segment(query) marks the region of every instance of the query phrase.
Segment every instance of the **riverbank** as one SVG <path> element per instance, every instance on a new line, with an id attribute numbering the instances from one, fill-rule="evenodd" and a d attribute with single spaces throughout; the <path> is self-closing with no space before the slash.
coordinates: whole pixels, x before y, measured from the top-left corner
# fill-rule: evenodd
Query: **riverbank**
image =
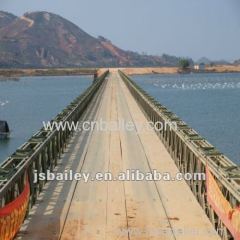
<path id="1" fill-rule="evenodd" d="M 6 77 L 16 78 L 20 77 L 29 76 L 58 76 L 85 75 L 93 75 L 96 73 L 96 69 L 94 68 L 50 68 L 48 69 L 0 69 L 0 79 Z"/>
<path id="2" fill-rule="evenodd" d="M 136 75 L 155 74 L 175 74 L 179 73 L 179 68 L 177 67 L 148 67 L 144 68 L 122 68 L 121 70 L 125 72 L 126 74 L 131 75 Z M 239 73 L 240 71 L 240 65 L 217 65 L 215 66 L 207 66 L 204 72 L 211 73 Z"/>
<path id="3" fill-rule="evenodd" d="M 223 73 L 239 73 L 240 71 L 240 65 L 218 65 L 216 66 L 210 66 L 206 67 L 206 71 L 208 72 Z"/>
<path id="4" fill-rule="evenodd" d="M 104 72 L 110 68 L 99 68 L 100 69 L 94 68 L 50 68 L 48 69 L 0 69 L 0 80 L 5 77 L 15 78 L 19 77 L 28 76 L 60 76 L 81 75 L 93 75 L 97 72 L 99 76 Z M 135 75 L 158 74 L 175 74 L 179 73 L 179 67 L 131 67 L 129 68 L 111 68 L 112 69 L 116 69 L 116 71 L 119 69 L 123 71 L 129 75 Z M 211 73 L 236 73 L 240 72 L 240 65 L 218 65 L 216 66 L 207 66 L 204 72 Z"/>
<path id="5" fill-rule="evenodd" d="M 145 68 L 122 68 L 121 70 L 127 74 L 128 75 L 137 75 L 154 74 L 174 74 L 178 73 L 178 68 L 176 67 L 147 67 Z"/>

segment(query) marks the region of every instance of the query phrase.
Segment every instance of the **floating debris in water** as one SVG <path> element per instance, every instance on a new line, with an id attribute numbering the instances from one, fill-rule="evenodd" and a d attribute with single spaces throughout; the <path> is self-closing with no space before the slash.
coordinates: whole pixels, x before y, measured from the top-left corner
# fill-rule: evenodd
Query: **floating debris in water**
<path id="1" fill-rule="evenodd" d="M 8 100 L 4 101 L 1 101 L 0 99 L 0 106 L 3 107 L 9 103 L 9 101 Z"/>
<path id="2" fill-rule="evenodd" d="M 152 85 L 155 87 L 162 89 L 169 89 L 190 90 L 200 90 L 221 89 L 240 89 L 240 81 L 239 76 L 228 76 L 223 78 L 219 77 L 216 75 L 207 76 L 201 75 L 192 75 L 187 77 L 165 76 L 160 76 L 146 80 L 144 82 Z"/>

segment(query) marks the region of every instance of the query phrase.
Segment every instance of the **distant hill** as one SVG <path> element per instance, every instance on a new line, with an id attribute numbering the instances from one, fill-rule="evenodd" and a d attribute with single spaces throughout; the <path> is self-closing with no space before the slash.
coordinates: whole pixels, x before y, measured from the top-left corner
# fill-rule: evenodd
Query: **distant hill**
<path id="1" fill-rule="evenodd" d="M 132 66 L 176 66 L 180 58 L 172 56 L 164 55 L 162 57 L 139 54 L 135 52 L 122 50 L 103 37 L 96 38 L 90 35 L 71 22 L 55 14 L 44 12 L 38 12 L 26 13 L 21 18 L 8 13 L 0 11 L 0 67 L 89 67 L 117 67 Z"/>
<path id="2" fill-rule="evenodd" d="M 211 60 L 205 57 L 203 57 L 199 59 L 196 63 L 198 64 L 203 63 L 207 65 L 227 65 L 231 64 L 231 63 L 225 60 Z"/>
<path id="3" fill-rule="evenodd" d="M 211 60 L 207 59 L 209 58 L 203 57 L 201 58 L 195 63 L 199 64 L 203 63 L 207 65 L 211 64 Z"/>
<path id="4" fill-rule="evenodd" d="M 239 60 L 235 60 L 234 63 L 234 64 L 239 65 L 240 65 L 240 58 Z"/>
<path id="5" fill-rule="evenodd" d="M 5 12 L 0 11 L 0 29 L 3 27 L 7 26 L 7 25 L 17 18 L 17 17 L 12 14 Z"/>
<path id="6" fill-rule="evenodd" d="M 224 60 L 215 60 L 217 61 L 212 61 L 211 64 L 216 65 L 231 65 L 231 62 Z"/>

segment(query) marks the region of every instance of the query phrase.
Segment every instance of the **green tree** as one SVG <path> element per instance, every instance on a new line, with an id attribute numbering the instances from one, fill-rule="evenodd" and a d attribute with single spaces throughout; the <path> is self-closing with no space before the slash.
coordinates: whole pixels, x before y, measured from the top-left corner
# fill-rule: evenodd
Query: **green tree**
<path id="1" fill-rule="evenodd" d="M 190 61 L 188 59 L 184 58 L 183 58 L 179 60 L 179 67 L 182 69 L 187 69 L 190 65 Z"/>

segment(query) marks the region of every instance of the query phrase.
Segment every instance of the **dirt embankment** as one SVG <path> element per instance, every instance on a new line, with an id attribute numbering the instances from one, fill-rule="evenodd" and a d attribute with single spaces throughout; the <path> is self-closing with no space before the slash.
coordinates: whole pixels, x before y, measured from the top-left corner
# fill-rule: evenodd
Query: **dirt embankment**
<path id="1" fill-rule="evenodd" d="M 122 68 L 121 70 L 125 72 L 126 74 L 131 75 L 136 75 L 141 74 L 139 75 L 148 74 L 176 74 L 178 72 L 178 68 L 176 67 L 149 67 L 145 68 Z"/>
<path id="2" fill-rule="evenodd" d="M 178 68 L 176 67 L 144 67 L 140 68 L 141 67 L 137 68 L 102 68 L 98 70 L 98 75 L 100 75 L 106 71 L 106 70 L 110 70 L 112 72 L 120 70 L 127 74 L 128 75 L 136 75 L 153 74 L 175 74 L 178 72 Z"/>
<path id="3" fill-rule="evenodd" d="M 65 68 L 43 69 L 0 69 L 0 77 L 10 77 L 33 76 L 49 76 L 82 75 L 93 75 L 97 72 L 98 77 L 107 70 L 116 71 L 120 70 L 124 72 L 129 75 L 133 75 L 156 74 L 177 74 L 180 70 L 176 67 L 148 67 L 136 68 L 132 67 L 130 68 L 101 68 L 97 69 L 91 68 Z M 219 65 L 217 66 L 207 66 L 204 72 L 217 73 L 227 73 L 240 72 L 240 65 Z"/>
<path id="4" fill-rule="evenodd" d="M 122 68 L 121 70 L 125 72 L 125 73 L 129 75 L 146 74 L 177 74 L 179 71 L 180 70 L 176 67 L 157 67 L 151 68 L 147 67 L 149 68 Z M 205 70 L 205 72 L 214 73 L 232 73 L 236 72 L 236 73 L 240 72 L 240 65 L 219 65 L 215 66 L 207 66 Z"/>
<path id="5" fill-rule="evenodd" d="M 218 65 L 216 66 L 210 66 L 206 67 L 206 71 L 209 72 L 224 73 L 239 72 L 240 72 L 240 65 Z"/>
<path id="6" fill-rule="evenodd" d="M 96 69 L 90 68 L 89 69 L 85 68 L 56 68 L 52 69 L 0 69 L 0 78 L 3 77 L 13 77 L 32 76 L 59 76 L 78 75 L 93 75 L 96 71 Z"/>

